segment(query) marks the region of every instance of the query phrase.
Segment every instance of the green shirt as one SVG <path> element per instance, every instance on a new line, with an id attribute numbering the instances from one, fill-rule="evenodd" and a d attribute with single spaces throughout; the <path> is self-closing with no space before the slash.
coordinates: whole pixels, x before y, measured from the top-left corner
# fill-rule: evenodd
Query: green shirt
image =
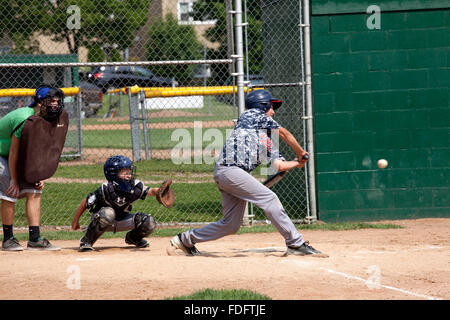
<path id="1" fill-rule="evenodd" d="M 20 139 L 25 120 L 30 116 L 34 115 L 34 108 L 26 107 L 21 107 L 9 113 L 0 119 L 0 156 L 7 157 L 9 156 L 9 154 L 11 143 L 11 136 L 13 132 L 16 137 Z"/>

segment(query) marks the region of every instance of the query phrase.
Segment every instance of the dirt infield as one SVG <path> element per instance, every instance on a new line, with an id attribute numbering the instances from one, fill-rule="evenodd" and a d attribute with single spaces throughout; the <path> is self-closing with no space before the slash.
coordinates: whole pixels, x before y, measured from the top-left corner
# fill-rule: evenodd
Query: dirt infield
<path id="1" fill-rule="evenodd" d="M 0 251 L 0 299 L 159 299 L 173 296 L 189 294 L 205 288 L 220 289 L 249 289 L 278 300 L 333 299 L 379 299 L 383 300 L 418 299 L 450 299 L 450 219 L 420 219 L 410 220 L 388 221 L 405 227 L 401 229 L 365 229 L 350 231 L 302 231 L 304 237 L 316 248 L 328 254 L 330 258 L 284 256 L 283 240 L 278 233 L 232 235 L 216 241 L 198 244 L 198 249 L 205 255 L 200 257 L 168 256 L 166 252 L 170 238 L 150 238 L 150 248 L 138 250 L 126 245 L 122 239 L 100 239 L 96 244 L 97 252 L 81 253 L 77 251 L 78 241 L 52 241 L 63 248 L 58 252 L 8 252 Z"/>
<path id="2" fill-rule="evenodd" d="M 121 154 L 133 159 L 133 153 L 132 149 L 123 149 L 101 148 L 83 148 L 83 155 L 81 159 L 74 160 L 65 162 L 60 162 L 59 166 L 74 166 L 78 165 L 99 164 L 103 164 L 107 158 L 111 155 L 116 154 Z M 153 149 L 148 157 L 151 159 L 172 159 L 172 157 L 179 159 L 183 159 L 183 155 L 182 152 L 177 153 L 172 151 L 171 149 Z M 211 150 L 207 151 L 203 150 L 192 150 L 191 154 L 188 153 L 187 158 L 199 156 L 198 157 L 204 156 L 207 157 L 219 157 L 219 150 Z M 146 159 L 145 152 L 144 150 L 141 150 L 141 159 Z"/>

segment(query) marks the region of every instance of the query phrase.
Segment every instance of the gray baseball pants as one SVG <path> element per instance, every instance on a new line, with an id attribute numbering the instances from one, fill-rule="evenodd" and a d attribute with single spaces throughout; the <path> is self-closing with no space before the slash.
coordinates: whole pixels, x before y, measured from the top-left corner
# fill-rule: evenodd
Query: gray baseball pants
<path id="1" fill-rule="evenodd" d="M 242 223 L 247 201 L 251 202 L 263 210 L 267 217 L 285 239 L 286 245 L 296 247 L 302 245 L 304 241 L 301 234 L 297 230 L 291 220 L 287 215 L 283 207 L 276 194 L 257 180 L 247 172 L 238 167 L 234 166 L 227 167 L 216 165 L 213 177 L 221 193 L 222 199 L 222 204 L 223 218 L 216 222 L 207 225 L 201 228 L 189 230 L 181 234 L 181 239 L 187 247 L 191 247 L 197 243 L 215 240 L 228 235 L 236 233 L 239 229 Z"/>

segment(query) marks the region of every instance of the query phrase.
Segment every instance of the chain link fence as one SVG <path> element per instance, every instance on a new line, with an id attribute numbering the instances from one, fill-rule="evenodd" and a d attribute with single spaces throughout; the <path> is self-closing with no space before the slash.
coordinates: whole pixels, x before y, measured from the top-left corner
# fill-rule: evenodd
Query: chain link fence
<path id="1" fill-rule="evenodd" d="M 304 124 L 305 90 L 301 0 L 280 1 L 242 0 L 242 22 L 236 20 L 236 1 L 182 0 L 108 0 L 102 1 L 80 0 L 46 0 L 0 1 L 0 117 L 17 108 L 27 106 L 32 98 L 24 94 L 11 94 L 2 89 L 35 88 L 44 83 L 66 88 L 77 87 L 80 93 L 65 96 L 65 105 L 70 117 L 70 127 L 60 164 L 54 176 L 46 181 L 42 197 L 41 226 L 70 226 L 74 212 L 83 198 L 104 182 L 103 163 L 110 155 L 123 154 L 135 161 L 138 177 L 146 185 L 156 187 L 166 178 L 172 178 L 177 201 L 172 209 L 165 209 L 152 198 L 136 202 L 132 211 L 142 211 L 153 214 L 159 223 L 169 225 L 203 223 L 218 220 L 222 214 L 220 194 L 212 178 L 214 162 L 239 115 L 238 78 L 243 75 L 245 92 L 255 87 L 265 87 L 285 102 L 274 118 L 283 126 L 290 130 L 305 149 L 306 135 Z M 308 181 L 305 169 L 294 169 L 274 188 L 292 219 L 300 222 L 309 215 Z M 25 200 L 20 200 L 16 207 L 15 226 L 26 225 Z M 266 220 L 262 211 L 250 205 L 248 217 L 252 221 Z M 238 46 L 242 46 L 244 74 L 238 72 Z M 288 145 L 279 144 L 287 160 L 295 157 Z M 262 182 L 267 176 L 266 171 L 258 169 L 252 174 Z M 242 26 L 242 43 L 236 43 L 237 26 Z M 79 223 L 87 225 L 90 217 L 85 213 Z"/>

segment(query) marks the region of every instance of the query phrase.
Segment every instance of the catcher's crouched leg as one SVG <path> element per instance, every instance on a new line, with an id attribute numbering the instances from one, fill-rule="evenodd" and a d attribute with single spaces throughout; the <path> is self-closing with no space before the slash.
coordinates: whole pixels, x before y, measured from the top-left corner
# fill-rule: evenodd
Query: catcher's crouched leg
<path id="1" fill-rule="evenodd" d="M 141 248 L 148 247 L 149 245 L 148 241 L 147 241 L 142 238 L 149 236 L 153 231 L 156 227 L 156 221 L 152 215 L 148 214 L 148 215 L 142 212 L 137 212 L 134 217 L 135 228 L 127 233 L 125 239 L 125 243 L 135 245 L 136 247 Z"/>
<path id="2" fill-rule="evenodd" d="M 93 250 L 92 246 L 98 239 L 106 230 L 110 226 L 114 224 L 115 218 L 115 213 L 113 209 L 108 207 L 104 207 L 96 213 L 94 214 L 85 234 L 80 241 L 80 251 L 84 251 Z"/>

